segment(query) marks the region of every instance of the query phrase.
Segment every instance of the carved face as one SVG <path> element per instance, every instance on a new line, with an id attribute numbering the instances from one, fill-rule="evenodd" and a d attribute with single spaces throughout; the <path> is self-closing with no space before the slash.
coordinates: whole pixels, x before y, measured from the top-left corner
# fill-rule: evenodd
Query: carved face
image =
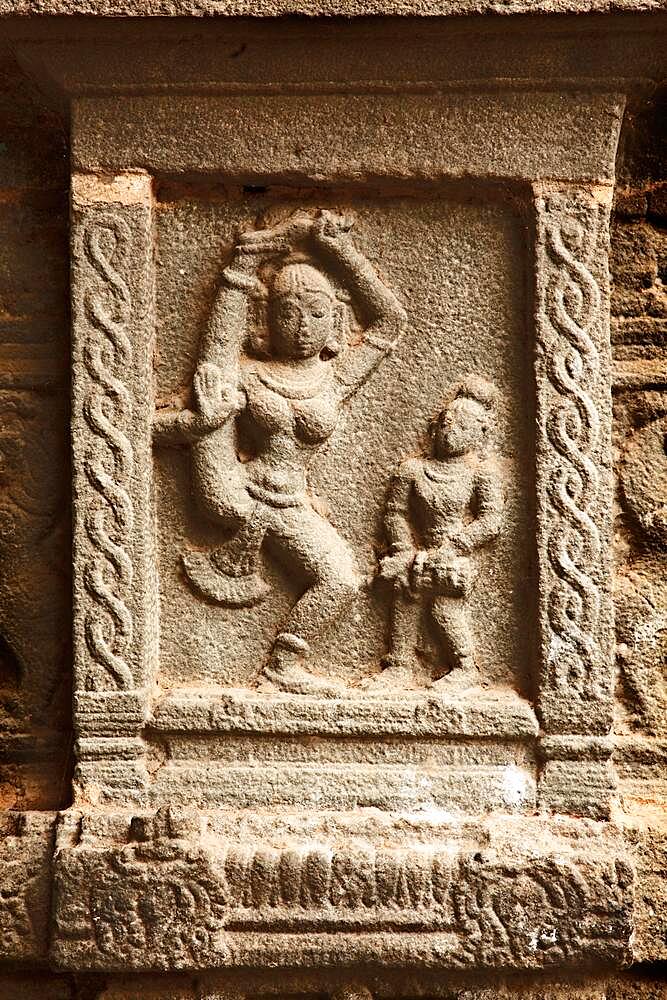
<path id="1" fill-rule="evenodd" d="M 488 421 L 488 416 L 483 406 L 472 399 L 462 397 L 454 400 L 441 413 L 435 429 L 434 442 L 434 451 L 437 458 L 444 458 L 464 454 L 481 446 Z"/>
<path id="2" fill-rule="evenodd" d="M 302 359 L 316 357 L 334 336 L 334 295 L 330 282 L 318 271 L 308 264 L 292 264 L 284 267 L 274 280 L 270 305 L 271 343 L 277 356 L 294 359 Z"/>

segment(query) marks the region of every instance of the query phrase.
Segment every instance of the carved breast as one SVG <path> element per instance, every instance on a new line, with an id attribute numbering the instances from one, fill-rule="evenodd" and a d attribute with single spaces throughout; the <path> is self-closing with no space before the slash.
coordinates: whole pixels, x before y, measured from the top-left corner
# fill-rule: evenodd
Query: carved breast
<path id="1" fill-rule="evenodd" d="M 331 390 L 326 390 L 311 400 L 303 400 L 293 406 L 295 433 L 299 440 L 306 444 L 317 444 L 321 443 L 331 436 L 338 422 L 338 401 Z"/>
<path id="2" fill-rule="evenodd" d="M 244 385 L 248 400 L 248 411 L 257 429 L 266 436 L 285 435 L 304 445 L 317 445 L 326 440 L 333 432 L 338 422 L 339 402 L 330 379 L 322 380 L 313 389 L 313 395 L 306 396 L 289 393 L 291 387 L 270 383 L 267 377 L 253 371 L 245 380 Z"/>

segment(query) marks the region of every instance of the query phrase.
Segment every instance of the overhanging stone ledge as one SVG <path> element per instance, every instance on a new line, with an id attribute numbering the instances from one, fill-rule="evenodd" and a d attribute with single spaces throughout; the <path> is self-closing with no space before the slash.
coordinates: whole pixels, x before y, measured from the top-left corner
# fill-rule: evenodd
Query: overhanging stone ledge
<path id="1" fill-rule="evenodd" d="M 531 705 L 511 689 L 489 693 L 485 698 L 454 699 L 417 692 L 406 692 L 395 698 L 352 697 L 336 701 L 285 695 L 266 695 L 247 689 L 180 688 L 169 691 L 156 701 L 147 727 L 152 730 L 170 732 L 193 730 L 200 732 L 294 733 L 344 735 L 466 736 L 480 738 L 488 737 L 529 738 L 538 735 L 538 723 Z"/>

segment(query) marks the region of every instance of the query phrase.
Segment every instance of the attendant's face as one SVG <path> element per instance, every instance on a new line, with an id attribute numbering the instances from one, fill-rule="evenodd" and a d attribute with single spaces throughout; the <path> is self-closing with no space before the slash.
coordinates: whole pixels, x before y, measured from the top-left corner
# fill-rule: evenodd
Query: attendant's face
<path id="1" fill-rule="evenodd" d="M 487 417 L 483 407 L 473 400 L 462 397 L 454 400 L 441 413 L 436 426 L 434 438 L 434 451 L 437 458 L 455 457 L 474 450 L 480 447 L 483 441 Z"/>
<path id="2" fill-rule="evenodd" d="M 319 355 L 334 335 L 334 316 L 333 301 L 324 291 L 301 289 L 284 293 L 273 293 L 270 304 L 271 338 L 273 349 L 278 356 L 290 359 L 306 359 Z"/>

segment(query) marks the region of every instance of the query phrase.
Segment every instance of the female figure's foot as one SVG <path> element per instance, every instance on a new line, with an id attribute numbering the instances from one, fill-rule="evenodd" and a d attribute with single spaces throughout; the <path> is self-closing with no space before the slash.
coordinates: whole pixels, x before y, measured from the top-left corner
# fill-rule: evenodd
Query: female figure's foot
<path id="1" fill-rule="evenodd" d="M 276 640 L 270 660 L 263 672 L 263 676 L 280 690 L 290 693 L 332 698 L 342 695 L 345 689 L 341 682 L 312 674 L 302 663 L 309 650 L 308 644 L 299 637 L 290 633 L 281 633 Z"/>

